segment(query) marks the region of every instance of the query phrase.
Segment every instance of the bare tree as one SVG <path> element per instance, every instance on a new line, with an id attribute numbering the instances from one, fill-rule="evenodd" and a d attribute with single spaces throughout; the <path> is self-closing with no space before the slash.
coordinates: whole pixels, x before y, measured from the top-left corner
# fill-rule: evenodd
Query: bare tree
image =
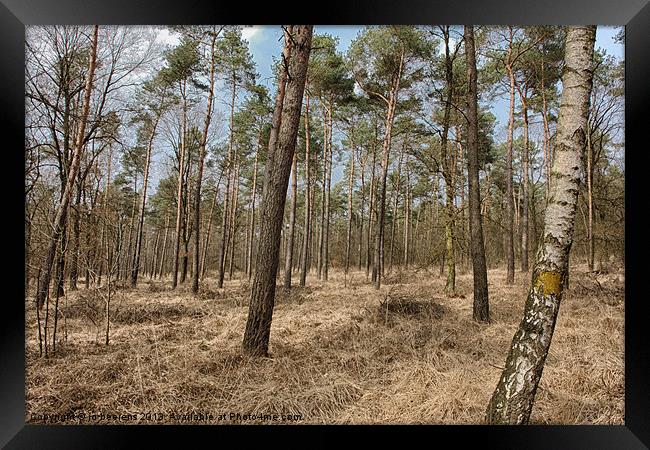
<path id="1" fill-rule="evenodd" d="M 43 270 L 39 282 L 39 289 L 37 295 L 36 302 L 39 309 L 43 306 L 47 295 L 51 278 L 53 261 L 55 256 L 58 242 L 65 227 L 70 199 L 83 153 L 87 119 L 89 114 L 91 93 L 93 88 L 93 80 L 96 64 L 98 33 L 98 27 L 96 24 L 93 29 L 93 35 L 91 43 L 91 52 L 84 90 L 84 99 L 82 111 L 74 152 L 61 202 L 58 207 L 54 223 L 54 229 L 50 241 L 49 246 L 43 266 Z"/>

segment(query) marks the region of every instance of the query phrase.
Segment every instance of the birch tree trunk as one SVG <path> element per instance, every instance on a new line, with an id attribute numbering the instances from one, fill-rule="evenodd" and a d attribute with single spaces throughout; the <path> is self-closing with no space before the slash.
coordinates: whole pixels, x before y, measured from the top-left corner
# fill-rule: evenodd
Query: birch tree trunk
<path id="1" fill-rule="evenodd" d="M 589 101 L 593 74 L 592 68 L 596 26 L 579 26 L 568 28 L 565 47 L 565 66 L 562 78 L 563 91 L 558 121 L 554 161 L 551 173 L 550 195 L 547 202 L 544 230 L 533 270 L 531 284 L 524 311 L 524 316 L 514 336 L 504 369 L 487 409 L 486 420 L 492 424 L 524 424 L 529 422 L 535 396 L 549 349 L 569 268 L 569 253 L 572 241 L 580 181 L 584 174 L 583 159 L 586 140 Z"/>

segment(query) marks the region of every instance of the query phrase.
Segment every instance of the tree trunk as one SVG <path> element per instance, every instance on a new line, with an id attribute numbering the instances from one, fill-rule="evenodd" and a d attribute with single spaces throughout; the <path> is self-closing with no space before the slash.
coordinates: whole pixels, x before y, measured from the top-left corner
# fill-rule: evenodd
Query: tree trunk
<path id="1" fill-rule="evenodd" d="M 593 222 L 593 148 L 591 138 L 591 130 L 588 125 L 586 134 L 587 144 L 586 152 L 587 154 L 587 167 L 586 171 L 587 183 L 588 222 L 587 232 L 588 236 L 588 270 L 593 273 L 594 269 L 595 249 L 594 243 Z"/>
<path id="2" fill-rule="evenodd" d="M 549 128 L 546 95 L 544 63 L 544 59 L 542 56 L 541 63 L 541 80 L 542 114 L 544 137 L 544 163 L 546 171 L 546 193 L 548 198 L 550 191 L 551 163 L 552 165 L 552 153 L 550 139 L 550 132 Z"/>
<path id="3" fill-rule="evenodd" d="M 332 141 L 332 107 L 333 109 L 332 101 L 330 101 L 327 110 L 326 120 L 328 147 L 326 166 L 327 172 L 326 182 L 327 181 L 326 193 L 325 220 L 325 239 L 323 247 L 324 258 L 323 271 L 323 278 L 326 282 L 328 280 L 329 258 L 329 237 L 331 210 L 330 206 L 331 192 L 331 183 L 332 161 L 333 152 Z"/>
<path id="4" fill-rule="evenodd" d="M 348 217 L 347 230 L 346 249 L 345 272 L 344 285 L 347 285 L 347 277 L 349 269 L 351 244 L 352 228 L 352 205 L 355 164 L 354 138 L 353 133 L 355 131 L 351 130 L 350 166 L 350 170 L 348 184 Z"/>
<path id="5" fill-rule="evenodd" d="M 487 273 L 481 211 L 478 147 L 478 111 L 477 74 L 473 25 L 465 26 L 465 43 L 467 64 L 468 90 L 467 98 L 468 102 L 468 138 L 467 157 L 469 200 L 469 216 L 471 255 L 472 259 L 474 292 L 473 301 L 473 319 L 479 322 L 489 322 L 489 307 Z"/>
<path id="6" fill-rule="evenodd" d="M 378 127 L 375 122 L 375 135 L 372 146 L 372 165 L 370 185 L 370 192 L 368 210 L 368 224 L 366 250 L 366 279 L 367 279 L 370 271 L 372 247 L 371 244 L 372 236 L 374 236 L 373 230 L 374 218 L 376 214 L 376 152 Z M 374 267 L 373 268 L 371 281 L 375 283 L 376 277 L 376 271 Z"/>
<path id="7" fill-rule="evenodd" d="M 144 225 L 144 219 L 148 182 L 152 153 L 152 149 L 158 123 L 161 116 L 159 111 L 153 124 L 147 147 L 144 172 L 143 185 L 141 191 L 141 195 L 135 247 L 132 269 L 131 270 L 131 287 L 136 287 L 137 283 L 138 274 L 140 266 L 140 256 L 142 241 L 142 237 Z"/>
<path id="8" fill-rule="evenodd" d="M 229 128 L 230 132 L 228 152 L 226 162 L 227 171 L 226 180 L 226 187 L 224 195 L 224 204 L 222 212 L 222 230 L 218 269 L 219 270 L 218 281 L 218 288 L 222 288 L 225 274 L 226 254 L 229 248 L 229 239 L 230 210 L 231 206 L 230 201 L 232 181 L 232 175 L 234 168 L 233 160 L 234 120 L 234 111 L 236 95 L 236 79 L 233 74 L 231 85 L 232 94 L 230 108 L 230 121 Z"/>
<path id="9" fill-rule="evenodd" d="M 383 143 L 382 166 L 382 170 L 379 201 L 379 207 L 377 219 L 377 231 L 375 247 L 375 267 L 376 273 L 375 288 L 379 289 L 381 285 L 383 254 L 384 223 L 386 198 L 386 183 L 388 171 L 390 146 L 391 146 L 392 129 L 400 83 L 401 76 L 403 68 L 405 52 L 403 46 L 400 52 L 399 66 L 396 73 L 393 78 L 387 103 L 387 109 L 385 125 L 385 133 Z"/>
<path id="10" fill-rule="evenodd" d="M 310 243 L 311 215 L 310 181 L 310 136 L 309 113 L 309 93 L 306 89 L 305 94 L 305 113 L 304 117 L 305 131 L 305 205 L 304 228 L 304 236 L 302 246 L 300 286 L 304 287 L 306 283 L 306 279 L 308 268 L 308 252 Z"/>
<path id="11" fill-rule="evenodd" d="M 182 234 L 183 250 L 181 266 L 181 274 L 180 283 L 184 284 L 186 280 L 188 268 L 189 256 L 189 241 L 192 234 L 192 229 L 190 226 L 190 217 L 191 207 L 190 203 L 191 191 L 191 184 L 192 164 L 191 153 L 188 152 L 186 159 L 187 161 L 187 172 L 185 176 L 185 184 L 183 198 L 183 215 Z M 191 146 L 189 150 L 191 151 Z"/>
<path id="12" fill-rule="evenodd" d="M 212 32 L 210 48 L 210 64 L 209 75 L 210 83 L 208 93 L 207 105 L 203 132 L 199 146 L 198 164 L 194 200 L 194 249 L 193 262 L 192 293 L 196 294 L 199 290 L 200 266 L 200 214 L 201 192 L 204 162 L 208 135 L 212 112 L 212 106 L 214 91 L 215 67 L 215 46 L 218 33 Z M 207 253 L 207 246 L 203 252 Z"/>
<path id="13" fill-rule="evenodd" d="M 365 168 L 368 155 L 366 153 L 366 157 L 362 159 L 361 156 L 361 149 L 359 150 L 361 185 L 361 201 L 360 216 L 358 234 L 358 270 L 361 271 L 362 267 L 363 233 L 364 227 L 365 205 Z"/>
<path id="14" fill-rule="evenodd" d="M 184 185 L 184 173 L 186 146 L 186 136 L 187 104 L 182 83 L 181 84 L 181 91 L 183 98 L 181 136 L 178 183 L 177 190 L 176 232 L 175 241 L 172 281 L 172 289 L 175 289 L 178 283 L 178 275 L 180 250 L 182 218 L 183 209 L 182 200 Z"/>
<path id="15" fill-rule="evenodd" d="M 513 176 L 513 143 L 514 121 L 515 93 L 515 80 L 513 70 L 511 65 L 512 57 L 512 49 L 513 31 L 510 25 L 510 37 L 506 67 L 509 79 L 510 90 L 508 131 L 506 165 L 506 217 L 505 230 L 506 234 L 505 245 L 507 274 L 506 279 L 506 284 L 514 284 L 514 268 L 515 264 L 514 257 L 514 207 Z"/>
<path id="16" fill-rule="evenodd" d="M 232 280 L 235 255 L 237 223 L 237 216 L 239 192 L 239 187 L 240 179 L 239 175 L 240 165 L 240 161 L 237 160 L 234 173 L 234 185 L 232 203 L 230 232 L 230 239 L 229 237 L 230 247 L 229 272 L 229 280 Z"/>
<path id="17" fill-rule="evenodd" d="M 259 145 L 258 147 L 258 151 L 256 151 L 253 172 L 253 178 L 250 208 L 250 214 L 248 236 L 249 244 L 247 254 L 246 271 L 249 281 L 252 275 L 252 259 L 254 244 L 255 211 L 255 205 L 257 186 L 258 159 L 259 157 Z M 258 142 L 261 146 L 261 135 Z"/>
<path id="18" fill-rule="evenodd" d="M 443 154 L 443 175 L 445 182 L 445 220 L 446 253 L 445 257 L 447 270 L 447 278 L 445 288 L 446 295 L 451 297 L 455 295 L 455 264 L 454 241 L 454 193 L 455 193 L 452 158 L 448 149 L 448 137 L 450 125 L 450 115 L 453 96 L 453 64 L 449 52 L 449 34 L 448 27 L 444 34 L 445 40 L 445 56 L 446 78 L 447 91 L 443 121 L 443 128 L 441 140 L 441 146 Z"/>
<path id="19" fill-rule="evenodd" d="M 72 208 L 73 213 L 72 230 L 72 246 L 70 254 L 71 259 L 70 263 L 69 284 L 68 289 L 71 291 L 77 291 L 78 271 L 80 246 L 81 224 L 80 214 L 82 191 L 82 181 L 80 176 L 77 182 L 77 188 L 75 204 Z"/>
<path id="20" fill-rule="evenodd" d="M 487 422 L 493 424 L 524 424 L 529 422 L 536 392 L 550 345 L 563 292 L 564 281 L 569 271 L 568 259 L 572 240 L 579 186 L 584 169 L 582 160 L 586 138 L 588 107 L 592 84 L 592 68 L 596 26 L 569 27 L 566 38 L 565 55 L 565 68 L 562 78 L 563 91 L 557 128 L 556 146 L 551 179 L 551 189 L 546 211 L 544 232 L 533 270 L 531 285 L 525 307 L 524 316 L 514 336 L 504 369 L 487 409 Z"/>
<path id="21" fill-rule="evenodd" d="M 292 165 L 292 196 L 290 208 L 289 230 L 287 248 L 285 258 L 284 288 L 288 290 L 291 289 L 292 274 L 295 233 L 296 214 L 297 196 L 297 155 L 294 150 Z"/>
<path id="22" fill-rule="evenodd" d="M 525 89 L 520 95 L 522 106 L 524 132 L 523 136 L 524 142 L 522 164 L 522 200 L 521 223 L 521 272 L 528 272 L 529 268 L 529 178 L 529 131 L 528 108 Z"/>
<path id="23" fill-rule="evenodd" d="M 209 214 L 208 222 L 203 249 L 200 271 L 200 276 L 201 282 L 205 276 L 207 269 L 207 255 L 209 251 L 210 238 L 212 229 L 212 225 L 214 214 L 214 210 L 216 206 L 218 195 L 218 187 L 221 180 L 221 174 L 219 180 L 215 186 L 215 192 Z"/>
<path id="24" fill-rule="evenodd" d="M 43 266 L 43 270 L 39 282 L 39 288 L 36 300 L 37 306 L 41 308 L 45 301 L 49 287 L 52 271 L 52 267 L 56 253 L 57 244 L 65 228 L 71 194 L 79 168 L 83 151 L 85 131 L 89 113 L 91 93 L 93 86 L 93 79 L 96 65 L 96 61 L 98 34 L 98 26 L 94 25 L 91 47 L 91 52 L 88 71 L 84 91 L 84 101 L 77 138 L 64 192 L 54 220 L 54 229 L 51 237 Z"/>
<path id="25" fill-rule="evenodd" d="M 392 270 L 394 253 L 394 245 L 396 229 L 397 219 L 397 209 L 398 205 L 401 182 L 401 168 L 403 159 L 404 151 L 404 147 L 403 145 L 398 162 L 397 171 L 397 180 L 396 185 L 394 188 L 394 195 L 392 211 L 393 219 L 392 217 L 391 231 L 391 235 L 390 239 L 391 241 L 389 253 L 389 272 L 393 271 Z"/>
<path id="26" fill-rule="evenodd" d="M 149 269 L 149 280 L 153 280 L 156 272 L 159 252 L 160 230 L 161 229 L 157 229 L 153 247 L 153 252 L 151 262 Z"/>
<path id="27" fill-rule="evenodd" d="M 167 246 L 167 240 L 169 229 L 169 224 L 170 218 L 169 213 L 166 218 L 165 231 L 162 247 L 161 254 L 160 263 L 159 267 L 158 278 L 162 278 L 165 259 Z"/>
<path id="28" fill-rule="evenodd" d="M 404 208 L 404 254 L 403 259 L 405 268 L 408 269 L 409 263 L 409 255 L 410 233 L 411 222 L 410 218 L 411 212 L 411 195 L 410 176 L 410 172 L 408 166 L 408 158 L 407 156 L 406 169 L 406 190 Z"/>
<path id="29" fill-rule="evenodd" d="M 288 181 L 296 142 L 312 36 L 313 26 L 307 25 L 289 26 L 285 40 L 285 49 L 294 47 L 287 64 L 289 74 L 286 89 L 286 97 L 283 102 L 276 102 L 276 108 L 281 107 L 281 112 L 275 111 L 274 115 L 282 115 L 277 146 L 274 150 L 270 151 L 265 170 L 265 177 L 261 207 L 260 234 L 255 275 L 252 286 L 249 312 L 243 342 L 244 352 L 250 355 L 267 356 L 274 303 L 280 241 Z"/>
<path id="30" fill-rule="evenodd" d="M 324 258 L 325 234 L 325 223 L 327 215 L 326 211 L 327 207 L 327 177 L 328 145 L 329 141 L 327 135 L 328 129 L 327 125 L 326 112 L 323 105 L 323 163 L 322 186 L 321 216 L 319 233 L 318 250 L 318 258 L 317 275 L 319 280 L 322 279 L 323 272 Z"/>

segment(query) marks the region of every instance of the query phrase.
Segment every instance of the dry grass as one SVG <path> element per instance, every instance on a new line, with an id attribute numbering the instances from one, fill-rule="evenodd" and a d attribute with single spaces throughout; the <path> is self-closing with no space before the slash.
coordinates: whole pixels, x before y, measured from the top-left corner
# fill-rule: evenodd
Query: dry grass
<path id="1" fill-rule="evenodd" d="M 472 289 L 471 273 L 458 276 L 459 298 L 445 298 L 442 277 L 422 271 L 393 273 L 379 292 L 366 282 L 364 273 L 353 273 L 345 288 L 342 274 L 334 272 L 326 284 L 309 277 L 307 288 L 295 287 L 289 294 L 278 288 L 271 335 L 270 358 L 250 359 L 241 355 L 240 346 L 246 321 L 248 285 L 235 280 L 219 290 L 208 280 L 201 295 L 193 297 L 184 285 L 172 293 L 167 284 L 143 282 L 136 290 L 119 290 L 113 298 L 111 344 L 102 346 L 103 300 L 99 292 L 83 291 L 69 295 L 66 316 L 67 339 L 49 359 L 39 358 L 35 313 L 28 307 L 27 334 L 27 422 L 42 423 L 45 419 L 32 417 L 32 413 L 164 413 L 163 423 L 188 422 L 168 417 L 170 413 L 211 413 L 215 417 L 197 423 L 233 423 L 228 416 L 221 421 L 218 414 L 301 414 L 300 423 L 480 423 L 493 390 L 497 382 L 516 326 L 521 318 L 529 276 L 518 274 L 515 286 L 505 286 L 505 271 L 491 269 L 489 278 L 492 324 L 477 324 L 471 320 Z M 532 416 L 533 423 L 623 424 L 624 405 L 624 297 L 622 272 L 595 277 L 578 268 L 571 275 L 571 288 L 565 295 Z M 99 421 L 86 419 L 82 423 L 122 423 L 117 418 Z M 262 418 L 243 423 L 288 423 Z M 127 423 L 159 423 L 139 416 Z M 80 423 L 78 417 L 66 423 Z"/>

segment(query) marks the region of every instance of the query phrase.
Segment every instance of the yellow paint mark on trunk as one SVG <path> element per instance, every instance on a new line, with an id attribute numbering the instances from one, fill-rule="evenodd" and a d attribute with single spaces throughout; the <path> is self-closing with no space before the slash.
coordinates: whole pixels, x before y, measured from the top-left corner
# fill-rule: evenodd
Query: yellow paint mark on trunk
<path id="1" fill-rule="evenodd" d="M 544 295 L 558 295 L 561 293 L 562 285 L 562 273 L 555 271 L 544 271 L 539 273 L 536 279 L 535 284 L 535 288 L 538 289 L 541 287 Z"/>

